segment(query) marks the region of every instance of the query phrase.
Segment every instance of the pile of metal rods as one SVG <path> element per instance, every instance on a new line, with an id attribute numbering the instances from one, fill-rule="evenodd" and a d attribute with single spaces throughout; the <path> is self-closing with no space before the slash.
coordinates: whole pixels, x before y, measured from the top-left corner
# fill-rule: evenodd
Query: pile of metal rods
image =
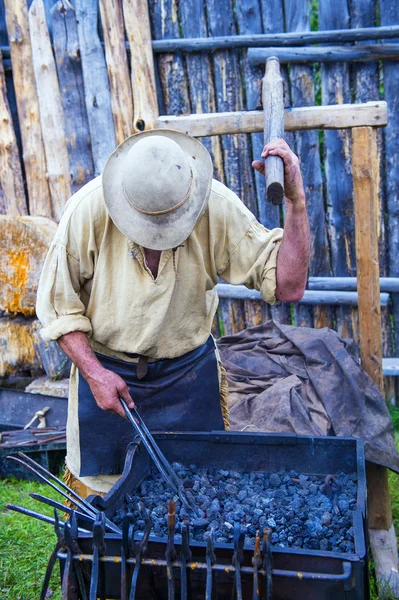
<path id="1" fill-rule="evenodd" d="M 75 515 L 92 526 L 86 531 L 92 530 L 100 511 L 84 499 L 80 497 L 77 493 L 41 465 L 20 451 L 17 456 L 9 456 L 8 459 L 16 462 L 22 465 L 34 474 L 44 483 L 48 485 L 71 503 L 81 510 Z M 7 504 L 7 508 L 43 521 L 55 525 L 54 519 L 40 513 L 12 504 Z M 73 510 L 47 497 L 38 494 L 30 493 L 31 497 L 38 501 L 70 514 L 72 514 Z M 121 529 L 114 524 L 111 520 L 105 517 L 105 526 L 109 531 L 120 534 L 122 533 Z"/>
<path id="2" fill-rule="evenodd" d="M 6 431 L 0 433 L 0 448 L 6 449 L 6 448 L 44 444 L 56 441 L 66 441 L 66 429 L 57 427 L 47 427 L 49 428 L 35 429 L 26 429 Z"/>

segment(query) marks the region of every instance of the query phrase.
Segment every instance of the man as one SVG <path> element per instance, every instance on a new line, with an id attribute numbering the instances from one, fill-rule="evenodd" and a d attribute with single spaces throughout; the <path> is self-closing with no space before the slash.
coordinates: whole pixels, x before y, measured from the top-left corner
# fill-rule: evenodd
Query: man
<path id="1" fill-rule="evenodd" d="M 228 427 L 226 382 L 210 332 L 218 301 L 215 286 L 219 277 L 228 282 L 258 289 L 266 302 L 297 301 L 303 296 L 307 275 L 310 243 L 304 191 L 298 159 L 283 140 L 276 140 L 265 146 L 261 157 L 279 156 L 284 160 L 286 206 L 285 229 L 265 230 L 231 190 L 212 178 L 213 166 L 208 152 L 199 141 L 178 132 L 164 129 L 140 133 L 125 140 L 110 157 L 102 175 L 86 185 L 70 199 L 45 263 L 38 290 L 37 313 L 44 326 L 42 333 L 44 340 L 56 340 L 72 361 L 67 431 L 67 478 L 82 495 L 107 492 L 121 473 L 127 445 L 133 434 L 119 401 L 119 395 L 132 407 L 135 403 L 151 430 L 212 430 Z M 251 165 L 263 174 L 264 162 L 256 159 Z"/>

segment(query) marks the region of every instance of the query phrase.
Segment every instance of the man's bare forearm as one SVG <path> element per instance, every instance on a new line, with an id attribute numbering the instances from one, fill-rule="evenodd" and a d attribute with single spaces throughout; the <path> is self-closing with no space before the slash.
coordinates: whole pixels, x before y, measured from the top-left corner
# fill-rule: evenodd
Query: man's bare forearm
<path id="1" fill-rule="evenodd" d="M 295 302 L 300 300 L 303 296 L 306 285 L 310 252 L 310 232 L 305 200 L 294 203 L 286 201 L 286 216 L 284 224 L 284 233 L 277 259 L 276 289 L 275 294 L 278 301 Z"/>
<path id="2" fill-rule="evenodd" d="M 88 337 L 85 333 L 77 331 L 71 332 L 59 338 L 58 342 L 61 348 L 77 367 L 82 375 L 88 383 L 95 399 L 99 407 L 104 410 L 115 412 L 121 416 L 126 416 L 118 397 L 122 397 L 130 408 L 134 408 L 134 403 L 126 383 L 120 376 L 102 366 L 102 365 L 91 348 Z"/>
<path id="3" fill-rule="evenodd" d="M 58 339 L 59 345 L 63 351 L 77 367 L 85 379 L 89 379 L 90 377 L 103 368 L 92 349 L 89 342 L 88 335 L 80 331 L 74 331 L 63 336 Z"/>

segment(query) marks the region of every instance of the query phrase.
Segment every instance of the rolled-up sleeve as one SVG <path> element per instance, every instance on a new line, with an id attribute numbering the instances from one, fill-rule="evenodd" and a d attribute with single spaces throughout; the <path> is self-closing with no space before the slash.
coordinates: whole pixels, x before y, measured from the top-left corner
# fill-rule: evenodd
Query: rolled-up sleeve
<path id="1" fill-rule="evenodd" d="M 254 218 L 229 256 L 228 263 L 224 271 L 219 275 L 227 282 L 233 284 L 243 284 L 250 289 L 255 289 L 261 292 L 262 297 L 268 304 L 276 304 L 277 300 L 275 296 L 277 264 L 277 257 L 284 230 L 280 228 L 268 230 L 259 223 Z"/>
<path id="2" fill-rule="evenodd" d="M 90 335 L 92 331 L 91 322 L 84 314 L 85 307 L 80 298 L 80 293 L 81 280 L 79 259 L 71 255 L 64 244 L 55 240 L 50 248 L 45 261 L 38 288 L 36 311 L 39 319 L 43 326 L 41 333 L 42 338 L 46 341 L 56 340 L 65 334 L 75 331 L 81 331 Z"/>

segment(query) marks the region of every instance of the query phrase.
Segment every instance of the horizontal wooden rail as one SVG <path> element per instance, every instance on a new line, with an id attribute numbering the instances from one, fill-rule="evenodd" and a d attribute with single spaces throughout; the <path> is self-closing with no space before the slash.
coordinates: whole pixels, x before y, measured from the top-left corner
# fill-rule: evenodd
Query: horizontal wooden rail
<path id="1" fill-rule="evenodd" d="M 334 291 L 318 291 L 306 290 L 303 297 L 298 303 L 305 304 L 316 305 L 320 304 L 339 305 L 345 305 L 356 306 L 358 303 L 358 296 L 357 292 Z M 249 300 L 262 300 L 261 294 L 256 290 L 249 289 L 243 285 L 234 285 L 221 283 L 216 286 L 218 297 L 223 298 Z M 389 293 L 381 293 L 380 298 L 381 306 L 387 306 L 389 298 Z"/>
<path id="2" fill-rule="evenodd" d="M 316 129 L 342 129 L 363 126 L 373 126 L 378 127 L 387 125 L 387 105 L 385 101 L 379 101 L 355 104 L 343 104 L 285 109 L 284 122 L 285 131 L 290 131 Z M 156 122 L 156 127 L 163 128 L 171 128 L 195 137 L 240 133 L 253 133 L 263 131 L 264 123 L 263 111 L 253 111 L 195 114 L 184 116 L 174 116 L 168 115 L 159 117 Z"/>
<path id="3" fill-rule="evenodd" d="M 307 287 L 310 290 L 321 290 L 344 291 L 357 291 L 357 277 L 309 277 Z M 399 293 L 399 278 L 393 277 L 380 277 L 380 292 Z"/>
<path id="4" fill-rule="evenodd" d="M 325 47 L 277 48 L 273 47 L 263 48 L 250 48 L 248 51 L 248 61 L 252 64 L 263 64 L 270 56 L 277 56 L 281 64 L 288 63 L 341 62 L 363 62 L 381 60 L 397 60 L 399 57 L 399 44 L 377 44 L 373 45 L 367 45 L 350 47 L 346 46 L 329 46 Z"/>
<path id="5" fill-rule="evenodd" d="M 399 358 L 383 358 L 382 361 L 383 376 L 399 376 Z"/>

